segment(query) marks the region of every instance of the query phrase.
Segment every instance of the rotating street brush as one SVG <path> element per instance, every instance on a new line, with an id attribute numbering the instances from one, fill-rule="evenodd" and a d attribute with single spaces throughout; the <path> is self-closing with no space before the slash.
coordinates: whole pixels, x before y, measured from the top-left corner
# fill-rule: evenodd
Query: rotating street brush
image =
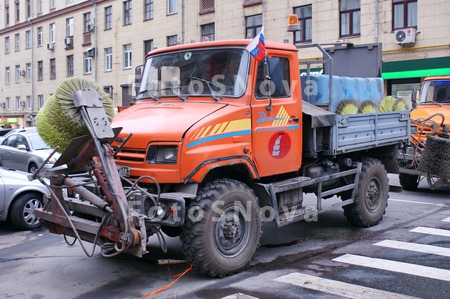
<path id="1" fill-rule="evenodd" d="M 347 99 L 342 101 L 337 105 L 335 113 L 338 114 L 344 115 L 353 114 L 357 114 L 358 112 L 358 101 L 357 101 L 353 99 Z"/>
<path id="2" fill-rule="evenodd" d="M 394 108 L 397 102 L 396 98 L 392 96 L 388 96 L 383 98 L 380 104 L 379 109 L 380 112 L 389 112 L 394 111 Z"/>
<path id="3" fill-rule="evenodd" d="M 81 77 L 73 77 L 64 80 L 58 87 L 53 95 L 49 97 L 42 108 L 38 112 L 36 120 L 36 126 L 39 134 L 48 145 L 53 148 L 60 147 L 59 151 L 63 152 L 71 142 L 73 138 L 89 134 L 89 132 L 84 122 L 79 108 L 73 104 L 72 93 L 89 88 L 95 90 L 98 94 L 110 122 L 115 114 L 112 100 L 109 97 L 101 88 L 92 81 Z"/>
<path id="4" fill-rule="evenodd" d="M 394 106 L 394 111 L 398 111 L 407 110 L 408 108 L 404 100 L 402 99 L 397 99 L 397 100 Z"/>
<path id="5" fill-rule="evenodd" d="M 373 102 L 369 100 L 365 100 L 367 101 L 364 101 L 360 104 L 358 109 L 358 113 L 374 113 L 378 111 L 378 109 L 377 105 Z"/>
<path id="6" fill-rule="evenodd" d="M 421 157 L 418 168 L 419 171 L 435 176 L 439 177 L 450 178 L 450 140 L 445 138 L 444 138 L 431 135 L 427 136 L 426 145 Z"/>

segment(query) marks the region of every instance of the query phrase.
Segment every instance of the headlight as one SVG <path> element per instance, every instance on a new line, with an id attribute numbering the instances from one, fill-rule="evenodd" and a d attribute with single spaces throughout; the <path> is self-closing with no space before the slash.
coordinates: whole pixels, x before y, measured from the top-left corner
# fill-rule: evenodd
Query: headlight
<path id="1" fill-rule="evenodd" d="M 411 126 L 411 134 L 417 134 L 417 126 Z"/>
<path id="2" fill-rule="evenodd" d="M 177 160 L 177 155 L 178 147 L 176 146 L 150 146 L 149 150 L 147 155 L 146 162 L 150 164 L 176 164 Z"/>

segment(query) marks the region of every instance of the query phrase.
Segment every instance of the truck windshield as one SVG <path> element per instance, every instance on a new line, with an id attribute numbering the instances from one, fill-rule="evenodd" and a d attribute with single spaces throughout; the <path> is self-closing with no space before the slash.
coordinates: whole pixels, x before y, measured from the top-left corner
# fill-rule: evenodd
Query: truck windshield
<path id="1" fill-rule="evenodd" d="M 438 81 L 428 81 L 424 83 L 420 99 L 420 103 L 450 103 L 450 80 L 440 80 Z"/>
<path id="2" fill-rule="evenodd" d="M 212 49 L 207 49 L 183 51 L 163 54 L 151 57 L 147 60 L 143 71 L 141 84 L 137 99 L 152 98 L 156 100 L 165 97 L 178 97 L 184 100 L 191 96 L 201 96 L 212 97 L 217 100 L 225 97 L 236 98 L 241 96 L 246 91 L 249 63 L 250 60 L 248 52 L 243 49 L 230 48 Z"/>

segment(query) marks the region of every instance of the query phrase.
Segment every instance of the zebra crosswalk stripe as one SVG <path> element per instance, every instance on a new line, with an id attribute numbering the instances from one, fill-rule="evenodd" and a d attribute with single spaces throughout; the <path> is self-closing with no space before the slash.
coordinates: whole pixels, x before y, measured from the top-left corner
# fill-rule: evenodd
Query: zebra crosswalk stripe
<path id="1" fill-rule="evenodd" d="M 396 249 L 400 249 L 405 250 L 417 252 L 438 255 L 448 257 L 450 257 L 450 248 L 446 248 L 437 246 L 428 245 L 415 243 L 390 240 L 386 240 L 373 244 L 373 245 L 390 248 Z"/>
<path id="2" fill-rule="evenodd" d="M 362 256 L 350 254 L 346 254 L 344 255 L 333 259 L 333 261 L 360 266 L 389 271 L 413 275 L 423 277 L 445 281 L 450 281 L 450 270 L 448 270 L 437 268 L 419 265 L 389 260 Z"/>
<path id="3" fill-rule="evenodd" d="M 409 231 L 413 232 L 427 234 L 440 236 L 449 237 L 450 237 L 450 230 L 440 229 L 433 228 L 427 227 L 417 227 Z"/>
<path id="4" fill-rule="evenodd" d="M 374 298 L 394 298 L 398 299 L 415 298 L 382 290 L 375 289 L 334 280 L 298 273 L 292 273 L 276 278 L 275 281 L 294 285 L 311 290 L 313 290 L 343 297 L 359 299 Z"/>

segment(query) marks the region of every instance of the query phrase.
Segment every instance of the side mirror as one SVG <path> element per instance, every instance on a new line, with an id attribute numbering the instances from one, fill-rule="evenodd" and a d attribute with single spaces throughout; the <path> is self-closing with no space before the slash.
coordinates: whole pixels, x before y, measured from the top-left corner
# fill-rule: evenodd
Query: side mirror
<path id="1" fill-rule="evenodd" d="M 134 80 L 135 86 L 135 91 L 136 97 L 139 91 L 142 77 L 142 76 L 144 65 L 140 65 L 135 68 L 135 76 Z"/>
<path id="2" fill-rule="evenodd" d="M 20 145 L 16 145 L 18 146 L 16 147 L 18 150 L 27 151 L 27 149 L 26 145 L 22 144 L 18 144 Z"/>
<path id="3" fill-rule="evenodd" d="M 412 109 L 418 108 L 417 107 L 417 93 L 419 89 L 420 84 L 415 84 L 414 86 L 413 84 L 411 96 L 411 101 Z"/>

